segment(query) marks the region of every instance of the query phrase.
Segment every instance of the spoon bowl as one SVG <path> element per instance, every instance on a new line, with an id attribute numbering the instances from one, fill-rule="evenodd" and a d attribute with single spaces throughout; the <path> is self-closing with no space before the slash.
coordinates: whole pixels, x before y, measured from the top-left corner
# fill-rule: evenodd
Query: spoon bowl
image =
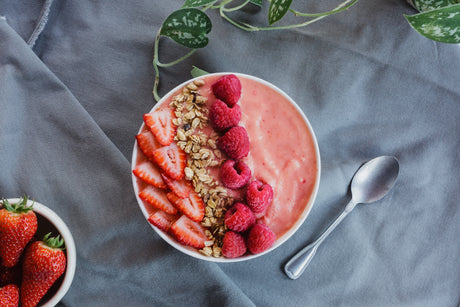
<path id="1" fill-rule="evenodd" d="M 363 165 L 356 173 L 353 178 L 351 185 L 352 198 L 355 203 L 371 203 L 379 200 L 384 197 L 393 186 L 399 173 L 399 164 L 396 158 L 392 156 L 381 156 L 371 160 Z"/>
<path id="2" fill-rule="evenodd" d="M 300 251 L 287 262 L 284 269 L 287 276 L 292 279 L 298 279 L 311 261 L 317 250 L 320 245 L 325 239 L 336 227 L 353 209 L 358 203 L 371 203 L 383 198 L 394 185 L 399 172 L 399 164 L 396 158 L 392 156 L 380 156 L 367 162 L 360 167 L 353 177 L 351 187 L 352 198 L 343 211 L 329 227 L 315 241 L 304 248 Z"/>

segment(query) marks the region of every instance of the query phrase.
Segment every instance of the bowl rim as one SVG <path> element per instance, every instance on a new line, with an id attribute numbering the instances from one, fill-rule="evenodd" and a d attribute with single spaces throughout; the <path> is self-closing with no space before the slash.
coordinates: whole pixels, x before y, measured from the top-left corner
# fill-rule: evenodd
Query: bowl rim
<path id="1" fill-rule="evenodd" d="M 203 255 L 194 248 L 182 245 L 169 235 L 159 229 L 148 222 L 148 213 L 143 201 L 138 196 L 139 192 L 137 182 L 137 178 L 132 171 L 134 168 L 138 152 L 137 140 L 135 140 L 131 160 L 131 177 L 135 196 L 138 204 L 147 222 L 161 238 L 174 248 L 192 257 L 206 261 L 223 263 L 240 262 L 257 258 L 266 254 L 276 249 L 288 240 L 299 229 L 306 219 L 310 212 L 314 204 L 319 189 L 321 173 L 321 160 L 318 142 L 313 129 L 308 119 L 303 111 L 295 101 L 281 89 L 267 81 L 257 77 L 243 73 L 231 72 L 217 72 L 189 79 L 176 86 L 166 94 L 151 108 L 149 112 L 153 112 L 166 100 L 179 90 L 194 80 L 200 79 L 211 76 L 220 76 L 232 74 L 258 82 L 274 90 L 283 96 L 297 111 L 302 117 L 308 129 L 313 141 L 315 154 L 317 163 L 317 168 L 315 184 L 305 209 L 297 221 L 289 230 L 276 240 L 272 247 L 261 253 L 257 254 L 250 254 L 242 257 L 234 258 L 217 258 Z M 143 131 L 145 124 L 142 122 L 137 134 Z"/>
<path id="2" fill-rule="evenodd" d="M 76 266 L 76 246 L 72 235 L 69 229 L 62 219 L 51 209 L 39 202 L 29 199 L 27 202 L 27 206 L 31 206 L 33 203 L 33 211 L 38 213 L 49 221 L 58 231 L 61 236 L 64 240 L 66 249 L 66 269 L 63 281 L 60 286 L 52 297 L 41 306 L 46 307 L 51 307 L 60 302 L 71 286 L 75 274 Z M 8 198 L 7 201 L 11 203 L 16 203 L 22 200 L 19 198 Z"/>

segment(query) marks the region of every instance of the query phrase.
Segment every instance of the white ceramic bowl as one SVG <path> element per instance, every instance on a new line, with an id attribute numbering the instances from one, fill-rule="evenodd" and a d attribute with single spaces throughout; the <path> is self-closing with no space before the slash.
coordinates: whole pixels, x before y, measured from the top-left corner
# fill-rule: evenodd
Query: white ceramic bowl
<path id="1" fill-rule="evenodd" d="M 316 179 L 312 193 L 304 210 L 300 215 L 298 219 L 295 223 L 285 234 L 278 238 L 270 249 L 258 254 L 250 254 L 237 258 L 216 258 L 203 255 L 193 248 L 180 244 L 171 236 L 152 225 L 151 226 L 162 239 L 178 250 L 190 256 L 207 261 L 228 263 L 249 260 L 263 255 L 277 248 L 286 241 L 296 232 L 306 219 L 312 207 L 316 197 L 319 186 L 321 170 L 321 166 L 319 149 L 315 134 L 308 119 L 300 108 L 287 94 L 277 87 L 266 81 L 256 77 L 244 74 L 230 72 L 210 74 L 209 76 L 232 74 L 259 82 L 284 96 L 288 102 L 292 104 L 302 117 L 313 140 L 317 164 L 317 170 Z M 151 112 L 158 108 L 162 103 L 183 87 L 196 79 L 207 78 L 204 76 L 189 80 L 179 85 L 163 97 L 149 112 Z M 149 214 L 142 200 L 138 197 L 139 189 L 136 176 L 132 175 L 132 180 L 135 194 L 139 206 L 146 219 L 148 219 Z M 136 141 L 133 149 L 131 171 L 135 168 L 136 161 L 138 154 L 138 148 Z M 138 132 L 142 132 L 144 128 L 143 122 Z"/>
<path id="2" fill-rule="evenodd" d="M 61 235 L 65 243 L 65 250 L 67 261 L 66 270 L 61 278 L 60 277 L 45 296 L 47 300 L 39 306 L 47 307 L 51 307 L 56 305 L 62 299 L 69 289 L 74 277 L 76 266 L 76 249 L 73 237 L 67 226 L 59 216 L 53 211 L 44 205 L 36 201 L 28 200 L 28 206 L 33 205 L 33 211 L 37 214 L 38 224 L 37 235 L 42 235 L 54 229 L 59 233 L 52 231 L 52 236 Z M 22 200 L 18 198 L 12 198 L 7 200 L 10 203 L 16 203 Z"/>

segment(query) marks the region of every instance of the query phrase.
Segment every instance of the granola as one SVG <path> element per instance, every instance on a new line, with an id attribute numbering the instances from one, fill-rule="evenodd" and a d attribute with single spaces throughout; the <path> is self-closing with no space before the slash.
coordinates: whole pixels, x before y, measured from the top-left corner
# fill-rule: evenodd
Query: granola
<path id="1" fill-rule="evenodd" d="M 191 182 L 196 193 L 200 195 L 206 205 L 205 210 L 205 216 L 201 222 L 202 226 L 209 228 L 206 232 L 208 239 L 204 248 L 198 251 L 207 256 L 218 257 L 222 257 L 222 241 L 227 229 L 224 222 L 225 211 L 232 205 L 233 199 L 228 196 L 226 188 L 221 185 L 217 180 L 210 175 L 209 168 L 220 166 L 224 161 L 222 158 L 222 154 L 215 144 L 218 137 L 217 133 L 213 132 L 208 136 L 201 130 L 209 125 L 208 110 L 206 106 L 207 98 L 199 94 L 199 88 L 204 84 L 204 80 L 198 79 L 186 85 L 181 93 L 173 97 L 169 107 L 174 108 L 176 117 L 172 123 L 177 126 L 177 133 L 175 137 L 176 144 L 188 155 L 187 164 L 185 171 L 185 178 Z"/>

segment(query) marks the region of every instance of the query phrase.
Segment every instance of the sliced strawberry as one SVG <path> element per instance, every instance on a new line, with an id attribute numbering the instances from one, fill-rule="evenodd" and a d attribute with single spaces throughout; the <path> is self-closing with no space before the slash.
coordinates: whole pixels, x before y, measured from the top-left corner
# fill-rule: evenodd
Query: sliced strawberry
<path id="1" fill-rule="evenodd" d="M 151 113 L 144 114 L 143 118 L 145 123 L 150 130 L 156 138 L 160 144 L 166 146 L 170 145 L 173 141 L 174 137 L 176 133 L 176 128 L 171 119 L 175 118 L 174 111 L 171 109 L 161 109 L 155 111 Z"/>
<path id="2" fill-rule="evenodd" d="M 148 221 L 153 225 L 162 230 L 166 232 L 168 232 L 171 226 L 178 218 L 178 216 L 176 215 L 169 214 L 161 210 L 157 210 L 157 211 L 153 213 L 149 216 Z"/>
<path id="3" fill-rule="evenodd" d="M 149 185 L 139 193 L 139 197 L 146 202 L 153 206 L 170 214 L 176 214 L 177 210 L 171 203 L 166 196 L 166 193 L 162 190 L 150 185 Z"/>
<path id="4" fill-rule="evenodd" d="M 188 181 L 184 179 L 178 180 L 174 180 L 170 178 L 165 174 L 162 173 L 161 176 L 163 180 L 166 184 L 169 189 L 176 195 L 181 198 L 187 198 L 190 194 L 190 192 L 192 188 L 190 181 Z"/>
<path id="5" fill-rule="evenodd" d="M 168 187 L 162 177 L 160 169 L 154 164 L 153 163 L 148 161 L 144 161 L 136 166 L 136 167 L 133 171 L 134 175 L 139 178 L 143 181 L 156 187 L 163 189 L 167 189 Z"/>
<path id="6" fill-rule="evenodd" d="M 178 148 L 176 144 L 172 143 L 171 145 L 159 148 L 153 152 L 153 159 L 162 170 L 172 179 L 179 180 L 184 177 L 184 170 L 186 165 L 186 161 L 187 157 L 185 152 Z"/>
<path id="7" fill-rule="evenodd" d="M 162 145 L 158 143 L 154 136 L 150 131 L 146 130 L 137 135 L 136 136 L 137 142 L 140 149 L 144 154 L 146 156 L 151 160 L 153 160 L 153 151 L 154 151 L 159 148 L 163 146 Z"/>
<path id="8" fill-rule="evenodd" d="M 195 213 L 194 214 L 199 221 L 201 221 L 204 217 L 205 212 L 205 208 L 203 200 L 200 195 L 193 190 L 191 190 L 189 198 Z"/>
<path id="9" fill-rule="evenodd" d="M 201 222 L 204 216 L 205 210 L 203 201 L 199 195 L 193 190 L 191 190 L 189 198 L 181 198 L 176 195 L 172 192 L 167 193 L 167 197 L 180 212 L 184 214 L 191 219 L 196 222 Z"/>
<path id="10" fill-rule="evenodd" d="M 180 243 L 191 246 L 197 248 L 205 248 L 205 243 L 208 239 L 205 233 L 204 227 L 200 224 L 190 219 L 187 216 L 183 215 L 171 225 L 170 232 Z"/>

